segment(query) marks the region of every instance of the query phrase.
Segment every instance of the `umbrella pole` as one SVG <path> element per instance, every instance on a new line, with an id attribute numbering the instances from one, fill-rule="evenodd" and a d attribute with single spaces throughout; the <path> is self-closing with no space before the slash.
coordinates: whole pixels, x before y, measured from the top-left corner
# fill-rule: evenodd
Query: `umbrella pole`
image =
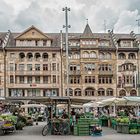
<path id="1" fill-rule="evenodd" d="M 113 109 L 115 110 L 113 111 L 115 116 L 116 114 L 116 104 L 114 103 Z"/>
<path id="2" fill-rule="evenodd" d="M 138 103 L 137 115 L 138 117 L 139 115 L 139 105 Z"/>

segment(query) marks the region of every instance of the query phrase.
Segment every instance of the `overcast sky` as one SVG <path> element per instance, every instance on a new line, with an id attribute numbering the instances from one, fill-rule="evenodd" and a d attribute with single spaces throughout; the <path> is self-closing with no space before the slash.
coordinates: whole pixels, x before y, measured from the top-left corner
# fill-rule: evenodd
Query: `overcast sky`
<path id="1" fill-rule="evenodd" d="M 9 29 L 16 32 L 23 31 L 27 28 L 33 25 L 45 32 L 58 32 L 62 29 L 64 30 L 62 27 L 65 22 L 64 18 L 65 18 L 64 11 L 63 13 L 62 8 L 66 6 L 71 8 L 68 18 L 69 18 L 69 24 L 71 25 L 70 32 L 83 32 L 85 26 L 87 21 L 86 20 L 87 18 L 93 32 L 104 32 L 104 21 L 106 21 L 106 31 L 113 28 L 114 32 L 126 33 L 130 33 L 132 30 L 138 33 L 138 24 L 136 20 L 140 18 L 140 0 L 0 0 L 0 31 L 6 31 Z"/>

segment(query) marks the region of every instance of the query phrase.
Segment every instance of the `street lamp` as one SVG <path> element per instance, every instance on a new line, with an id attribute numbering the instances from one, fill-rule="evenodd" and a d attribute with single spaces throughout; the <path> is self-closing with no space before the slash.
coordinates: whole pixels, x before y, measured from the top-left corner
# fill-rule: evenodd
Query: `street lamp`
<path id="1" fill-rule="evenodd" d="M 69 95 L 69 58 L 68 45 L 68 28 L 70 28 L 70 25 L 68 25 L 68 11 L 70 11 L 70 8 L 66 7 L 61 10 L 65 11 L 65 25 L 63 25 L 63 28 L 67 29 L 65 31 L 65 41 L 66 45 L 65 43 L 66 47 L 66 65 L 67 77 L 66 75 L 67 78 L 67 82 L 66 83 L 67 87 L 66 85 L 67 89 L 67 95 Z"/>

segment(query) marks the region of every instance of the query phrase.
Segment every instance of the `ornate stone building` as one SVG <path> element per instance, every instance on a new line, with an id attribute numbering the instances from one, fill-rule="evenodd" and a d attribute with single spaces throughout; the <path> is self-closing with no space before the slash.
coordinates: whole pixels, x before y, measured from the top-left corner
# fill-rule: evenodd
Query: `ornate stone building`
<path id="1" fill-rule="evenodd" d="M 66 76 L 67 72 L 66 67 L 65 38 L 65 34 L 57 33 L 44 33 L 35 27 L 33 26 L 21 33 L 11 33 L 6 47 L 0 49 L 0 96 L 4 96 L 12 98 L 25 97 L 29 98 L 34 97 L 61 96 L 69 96 L 78 98 L 101 99 L 108 98 L 114 96 L 139 96 L 139 67 L 140 63 L 139 58 L 140 58 L 139 49 L 139 41 L 140 37 L 132 32 L 129 34 L 114 34 L 111 30 L 107 33 L 93 33 L 89 25 L 87 24 L 83 32 L 84 33 L 69 33 L 69 71 L 68 69 L 69 77 L 69 85 L 66 84 Z M 0 46 L 4 40 L 5 33 L 0 33 Z M 4 49 L 7 55 L 4 58 Z M 69 88 L 69 93 L 67 93 L 67 88 Z M 4 71 L 6 76 L 4 77 Z M 4 70 L 4 65 L 6 67 Z"/>

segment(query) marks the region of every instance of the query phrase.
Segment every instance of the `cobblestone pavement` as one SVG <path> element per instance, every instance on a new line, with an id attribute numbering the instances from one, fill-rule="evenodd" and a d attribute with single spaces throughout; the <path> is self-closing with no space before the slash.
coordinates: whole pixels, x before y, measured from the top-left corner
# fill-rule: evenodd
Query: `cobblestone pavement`
<path id="1" fill-rule="evenodd" d="M 42 123 L 38 123 L 40 124 L 38 126 L 34 125 L 34 126 L 25 127 L 24 130 L 15 132 L 15 133 L 7 135 L 1 136 L 0 135 L 0 140 L 136 140 L 140 139 L 140 135 L 139 134 L 137 135 L 124 134 L 120 134 L 116 133 L 117 132 L 109 128 L 103 128 L 103 132 L 102 136 L 72 136 L 43 136 L 41 135 L 41 131 L 43 127 L 46 124 Z"/>

